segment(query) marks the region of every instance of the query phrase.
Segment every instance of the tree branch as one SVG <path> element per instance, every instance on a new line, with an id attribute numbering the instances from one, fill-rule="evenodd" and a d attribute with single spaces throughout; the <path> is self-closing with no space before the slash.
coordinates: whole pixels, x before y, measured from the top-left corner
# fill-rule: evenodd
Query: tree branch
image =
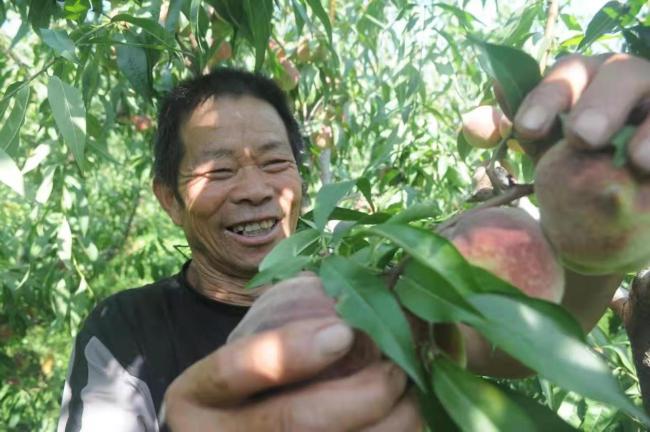
<path id="1" fill-rule="evenodd" d="M 507 204 L 515 200 L 531 194 L 534 192 L 534 186 L 531 184 L 520 184 L 516 185 L 513 185 L 501 194 L 485 201 L 479 204 L 471 209 L 464 212 L 460 213 L 437 226 L 436 231 L 441 232 L 450 227 L 456 224 L 460 217 L 473 213 L 481 209 L 492 207 L 496 207 Z"/>
<path id="2" fill-rule="evenodd" d="M 615 297 L 610 306 L 622 319 L 630 340 L 634 362 L 641 391 L 644 408 L 650 415 L 650 325 L 647 325 L 650 321 L 650 267 L 638 273 L 632 282 L 629 297 L 621 299 Z"/>
<path id="3" fill-rule="evenodd" d="M 544 72 L 549 57 L 551 53 L 552 47 L 552 40 L 555 26 L 559 12 L 559 7 L 558 0 L 547 0 L 547 18 L 545 26 L 544 37 L 547 43 L 547 45 L 544 51 L 540 60 L 540 66 L 542 70 L 541 72 Z"/>

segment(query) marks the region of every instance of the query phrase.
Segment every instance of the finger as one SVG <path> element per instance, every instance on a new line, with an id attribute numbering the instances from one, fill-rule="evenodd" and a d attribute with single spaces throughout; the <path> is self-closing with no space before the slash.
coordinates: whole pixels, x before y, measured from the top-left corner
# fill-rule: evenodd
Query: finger
<path id="1" fill-rule="evenodd" d="M 251 334 L 279 327 L 289 322 L 305 319 L 336 317 L 335 303 L 333 299 L 325 295 L 321 280 L 313 274 L 303 273 L 301 276 L 284 281 L 273 286 L 258 298 L 242 320 L 228 337 L 228 343 Z"/>
<path id="2" fill-rule="evenodd" d="M 311 430 L 343 431 L 358 430 L 378 422 L 391 412 L 404 392 L 407 380 L 405 374 L 395 365 L 389 362 L 377 362 L 348 377 L 330 381 L 320 382 L 280 396 L 272 397 L 239 414 L 243 418 L 247 418 L 250 422 L 246 430 Z"/>
<path id="3" fill-rule="evenodd" d="M 589 85 L 571 111 L 565 132 L 570 143 L 587 148 L 601 148 L 609 144 L 610 139 L 616 131 L 622 127 L 635 106 L 646 96 L 650 93 L 650 62 L 640 58 L 623 54 L 610 56 L 599 69 Z"/>
<path id="4" fill-rule="evenodd" d="M 522 103 L 514 119 L 514 127 L 519 137 L 528 140 L 538 140 L 543 138 L 548 134 L 557 118 L 558 114 L 569 110 L 577 101 L 596 73 L 600 65 L 606 60 L 607 56 L 584 57 L 577 55 L 570 55 L 562 58 L 550 71 L 540 84 L 528 94 Z"/>
<path id="5" fill-rule="evenodd" d="M 193 365 L 185 371 L 173 382 L 168 391 L 169 397 L 215 407 L 230 406 L 260 391 L 305 379 L 315 375 L 340 358 L 351 348 L 354 337 L 352 330 L 338 318 L 305 320 L 288 324 L 280 328 L 240 339 L 219 349 Z"/>
<path id="6" fill-rule="evenodd" d="M 641 171 L 646 174 L 650 174 L 650 116 L 649 114 L 639 126 L 631 140 L 629 146 L 629 153 L 632 164 L 636 166 Z"/>
<path id="7" fill-rule="evenodd" d="M 416 395 L 413 391 L 409 391 L 406 395 L 403 396 L 388 416 L 377 423 L 369 427 L 363 429 L 363 432 L 391 432 L 395 431 L 412 432 L 418 432 L 423 430 L 423 424 Z"/>

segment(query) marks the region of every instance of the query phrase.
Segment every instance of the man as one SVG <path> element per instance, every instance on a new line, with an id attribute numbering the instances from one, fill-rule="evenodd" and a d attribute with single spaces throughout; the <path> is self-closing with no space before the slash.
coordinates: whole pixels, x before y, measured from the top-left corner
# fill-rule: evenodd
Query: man
<path id="1" fill-rule="evenodd" d="M 265 254 L 295 229 L 301 198 L 301 183 L 297 168 L 301 147 L 299 131 L 278 88 L 264 78 L 237 71 L 221 70 L 179 85 L 167 98 L 161 108 L 155 154 L 154 191 L 163 208 L 184 231 L 193 254 L 178 275 L 138 289 L 123 291 L 101 302 L 86 321 L 75 342 L 64 392 L 59 431 L 123 431 L 171 429 L 175 431 L 358 430 L 387 431 L 419 429 L 421 424 L 415 402 L 406 391 L 406 375 L 389 362 L 379 360 L 345 378 L 314 382 L 309 380 L 345 355 L 353 344 L 354 333 L 328 307 L 293 323 L 225 343 L 230 332 L 264 314 L 264 307 L 248 309 L 259 292 L 243 290 Z M 544 137 L 559 112 L 570 111 L 567 135 L 572 144 L 596 148 L 603 147 L 643 96 L 650 92 L 650 64 L 644 60 L 618 55 L 591 58 L 569 57 L 560 62 L 529 96 L 516 116 L 514 128 L 525 138 Z M 589 330 L 604 311 L 621 277 L 604 278 L 578 277 L 569 284 L 563 304 Z M 630 144 L 631 159 L 641 171 L 650 172 L 650 119 L 645 120 Z M 271 288 L 265 295 L 301 289 L 318 297 L 323 293 L 315 276 L 304 275 Z M 504 359 L 490 357 L 491 350 L 469 336 L 467 354 L 488 371 Z M 286 296 L 275 295 L 280 304 Z"/>

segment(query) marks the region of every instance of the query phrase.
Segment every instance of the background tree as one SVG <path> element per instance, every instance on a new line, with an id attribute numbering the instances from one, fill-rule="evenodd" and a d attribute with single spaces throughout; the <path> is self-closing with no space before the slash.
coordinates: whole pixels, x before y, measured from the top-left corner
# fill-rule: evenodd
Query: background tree
<path id="1" fill-rule="evenodd" d="M 481 66 L 477 39 L 527 50 L 543 65 L 568 52 L 596 52 L 625 49 L 650 58 L 649 10 L 644 1 L 610 2 L 592 18 L 576 16 L 569 2 L 481 2 L 494 16 L 488 21 L 477 2 L 464 1 L 415 4 L 406 1 L 234 0 L 53 1 L 17 0 L 0 3 L 0 89 L 0 182 L 2 232 L 0 311 L 0 424 L 11 430 L 52 430 L 56 421 L 72 336 L 96 302 L 117 290 L 138 286 L 175 272 L 185 259 L 184 240 L 159 209 L 149 190 L 153 131 L 158 97 L 180 80 L 224 64 L 260 70 L 272 76 L 291 96 L 309 144 L 304 175 L 315 203 L 305 202 L 305 210 L 313 209 L 313 238 L 335 254 L 330 261 L 315 262 L 306 251 L 295 263 L 320 266 L 322 272 L 341 258 L 352 274 L 365 274 L 351 262 L 351 258 L 380 270 L 405 253 L 398 246 L 403 232 L 391 243 L 358 233 L 358 222 L 378 223 L 400 213 L 426 227 L 471 206 L 466 200 L 476 192 L 471 180 L 478 167 L 488 165 L 493 151 L 472 149 L 459 133 L 462 114 L 480 104 L 495 104 L 491 78 Z M 478 388 L 509 402 L 525 404 L 532 398 L 574 426 L 585 430 L 640 429 L 626 400 L 597 402 L 542 378 L 493 384 L 474 380 L 453 364 L 442 363 L 432 371 L 468 388 Z M 640 397 L 629 347 L 620 319 L 608 314 L 587 338 L 600 358 L 605 359 L 624 391 L 638 406 Z M 511 150 L 507 166 L 522 183 L 532 179 L 531 159 Z M 460 401 L 457 409 L 493 415 L 480 401 Z M 348 219 L 333 234 L 323 229 L 328 218 Z M 523 401 L 510 393 L 513 389 L 529 397 Z"/>

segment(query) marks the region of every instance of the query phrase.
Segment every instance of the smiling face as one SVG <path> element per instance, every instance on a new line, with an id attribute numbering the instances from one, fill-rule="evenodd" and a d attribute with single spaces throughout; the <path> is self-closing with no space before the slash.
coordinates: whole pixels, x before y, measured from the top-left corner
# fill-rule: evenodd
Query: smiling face
<path id="1" fill-rule="evenodd" d="M 221 96 L 205 100 L 185 119 L 180 132 L 185 151 L 179 170 L 179 191 L 185 205 L 177 202 L 167 205 L 161 200 L 175 223 L 183 228 L 195 259 L 201 260 L 220 273 L 241 278 L 251 278 L 256 272 L 259 264 L 275 245 L 294 231 L 298 220 L 301 198 L 301 179 L 291 148 L 285 126 L 277 112 L 269 103 L 251 96 Z"/>

